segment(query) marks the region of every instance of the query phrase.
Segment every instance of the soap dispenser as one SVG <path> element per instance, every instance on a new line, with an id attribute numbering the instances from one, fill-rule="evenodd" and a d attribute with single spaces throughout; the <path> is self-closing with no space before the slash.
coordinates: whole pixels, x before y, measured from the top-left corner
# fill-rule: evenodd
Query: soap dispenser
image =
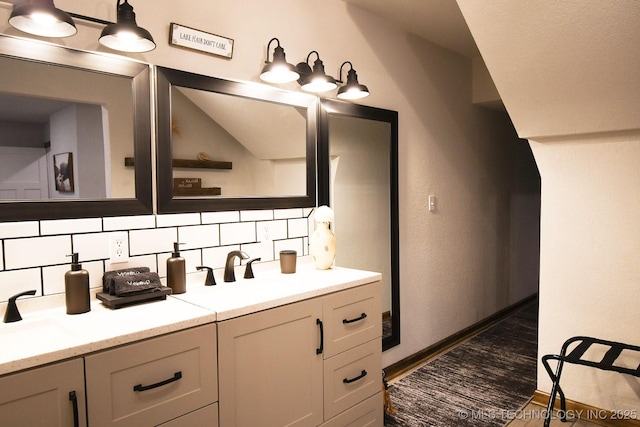
<path id="1" fill-rule="evenodd" d="M 67 314 L 80 314 L 90 311 L 89 274 L 86 270 L 84 270 L 79 262 L 79 256 L 77 252 L 70 255 L 72 258 L 71 269 L 65 273 L 65 290 L 66 310 Z"/>
<path id="2" fill-rule="evenodd" d="M 185 259 L 180 256 L 179 247 L 179 243 L 174 241 L 174 250 L 171 257 L 167 259 L 166 265 L 167 271 L 167 284 L 172 290 L 172 294 L 181 294 L 186 292 L 186 278 Z"/>

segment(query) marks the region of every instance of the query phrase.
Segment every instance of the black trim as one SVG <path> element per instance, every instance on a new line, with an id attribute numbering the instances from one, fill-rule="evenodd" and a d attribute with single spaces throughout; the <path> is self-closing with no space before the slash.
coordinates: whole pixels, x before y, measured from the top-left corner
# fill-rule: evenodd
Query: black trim
<path id="1" fill-rule="evenodd" d="M 390 250 L 391 262 L 391 335 L 383 338 L 383 351 L 400 344 L 400 288 L 399 265 L 399 229 L 398 174 L 398 112 L 394 111 L 329 99 L 322 99 L 321 103 L 318 136 L 318 205 L 329 205 L 330 183 L 329 134 L 329 115 L 340 115 L 385 122 L 391 125 L 389 150 L 390 172 L 390 212 L 391 246 Z"/>
<path id="2" fill-rule="evenodd" d="M 301 93 L 284 91 L 268 86 L 261 87 L 257 92 L 255 84 L 226 80 L 158 66 L 156 82 L 157 88 L 156 106 L 157 122 L 157 213 L 171 213 L 232 210 L 312 207 L 316 206 L 316 153 L 318 118 L 318 102 L 317 97 Z M 172 137 L 171 120 L 171 89 L 172 85 L 231 95 L 305 108 L 307 113 L 307 178 L 307 194 L 303 196 L 265 197 L 219 197 L 201 198 L 173 197 Z"/>
<path id="3" fill-rule="evenodd" d="M 79 51 L 64 47 L 1 35 L 0 40 L 0 55 L 28 61 L 38 62 L 103 74 L 117 75 L 131 78 L 134 116 L 135 188 L 136 197 L 131 199 L 118 199 L 96 200 L 91 199 L 24 201 L 12 201 L 0 202 L 0 222 L 15 221 L 103 217 L 127 215 L 153 214 L 151 164 L 151 134 L 150 79 L 151 72 L 150 65 L 128 59 L 103 55 L 96 53 Z"/>

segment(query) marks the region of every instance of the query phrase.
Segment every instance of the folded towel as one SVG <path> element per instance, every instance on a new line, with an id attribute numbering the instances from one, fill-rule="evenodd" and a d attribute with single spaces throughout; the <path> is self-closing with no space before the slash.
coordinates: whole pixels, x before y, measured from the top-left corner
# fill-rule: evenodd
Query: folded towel
<path id="1" fill-rule="evenodd" d="M 115 295 L 115 291 L 111 286 L 112 278 L 117 277 L 123 277 L 145 273 L 151 272 L 148 267 L 133 267 L 135 268 L 130 268 L 105 272 L 103 276 L 103 292 L 108 293 L 111 295 Z"/>
<path id="2" fill-rule="evenodd" d="M 114 290 L 115 295 L 120 297 L 140 294 L 159 290 L 162 286 L 159 275 L 154 272 L 148 272 L 134 275 L 120 276 L 113 277 L 111 280 L 111 286 Z"/>

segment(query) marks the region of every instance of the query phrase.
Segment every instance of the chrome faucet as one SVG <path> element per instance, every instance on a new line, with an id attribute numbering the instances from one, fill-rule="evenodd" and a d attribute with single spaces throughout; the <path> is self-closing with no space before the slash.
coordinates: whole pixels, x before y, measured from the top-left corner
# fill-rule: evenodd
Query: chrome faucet
<path id="1" fill-rule="evenodd" d="M 235 280 L 234 261 L 237 256 L 240 260 L 249 258 L 248 254 L 239 250 L 235 250 L 228 253 L 224 273 L 224 282 L 234 282 Z"/>

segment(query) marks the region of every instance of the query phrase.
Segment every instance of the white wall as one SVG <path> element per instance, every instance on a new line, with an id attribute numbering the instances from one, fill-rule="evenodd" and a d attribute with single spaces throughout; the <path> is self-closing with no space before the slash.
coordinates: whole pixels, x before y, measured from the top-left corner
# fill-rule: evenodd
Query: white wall
<path id="1" fill-rule="evenodd" d="M 580 334 L 639 345 L 640 339 L 637 326 L 639 322 L 640 278 L 640 193 L 637 188 L 640 181 L 640 116 L 637 109 L 640 104 L 640 32 L 637 25 L 640 3 L 634 0 L 600 1 L 596 2 L 541 0 L 522 2 L 499 0 L 481 3 L 470 0 L 457 0 L 499 92 L 520 136 L 529 139 L 542 177 L 539 355 L 558 352 L 565 339 Z M 639 410 L 640 379 L 583 368 L 568 367 L 563 374 L 563 388 L 567 398 L 605 409 Z M 538 389 L 549 393 L 552 384 L 540 364 L 538 370 Z M 619 364 L 637 367 L 637 358 L 623 360 Z"/>
<path id="2" fill-rule="evenodd" d="M 518 143 L 506 113 L 473 107 L 471 97 L 471 60 L 392 27 L 386 20 L 366 13 L 339 0 L 246 0 L 234 2 L 203 0 L 184 0 L 179 2 L 132 1 L 139 23 L 153 34 L 158 46 L 155 51 L 130 56 L 156 64 L 223 78 L 257 81 L 265 59 L 267 42 L 274 36 L 279 38 L 289 61 L 294 63 L 304 60 L 311 49 L 319 52 L 328 73 L 336 75 L 342 61 L 351 60 L 361 80 L 373 93 L 361 103 L 399 111 L 400 263 L 402 330 L 401 345 L 383 354 L 385 366 L 408 356 L 494 313 L 537 289 L 516 290 L 511 280 L 510 220 L 512 156 L 509 144 Z M 167 44 L 170 21 L 235 39 L 233 58 L 229 60 L 172 47 Z M 57 0 L 56 5 L 64 10 L 115 21 L 115 9 L 112 0 Z M 100 26 L 79 24 L 78 35 L 58 42 L 81 49 L 102 50 L 97 43 Z M 427 198 L 431 194 L 437 197 L 437 211 L 427 213 Z M 3 31 L 15 34 L 2 18 Z M 297 83 L 282 86 L 298 91 Z"/>

